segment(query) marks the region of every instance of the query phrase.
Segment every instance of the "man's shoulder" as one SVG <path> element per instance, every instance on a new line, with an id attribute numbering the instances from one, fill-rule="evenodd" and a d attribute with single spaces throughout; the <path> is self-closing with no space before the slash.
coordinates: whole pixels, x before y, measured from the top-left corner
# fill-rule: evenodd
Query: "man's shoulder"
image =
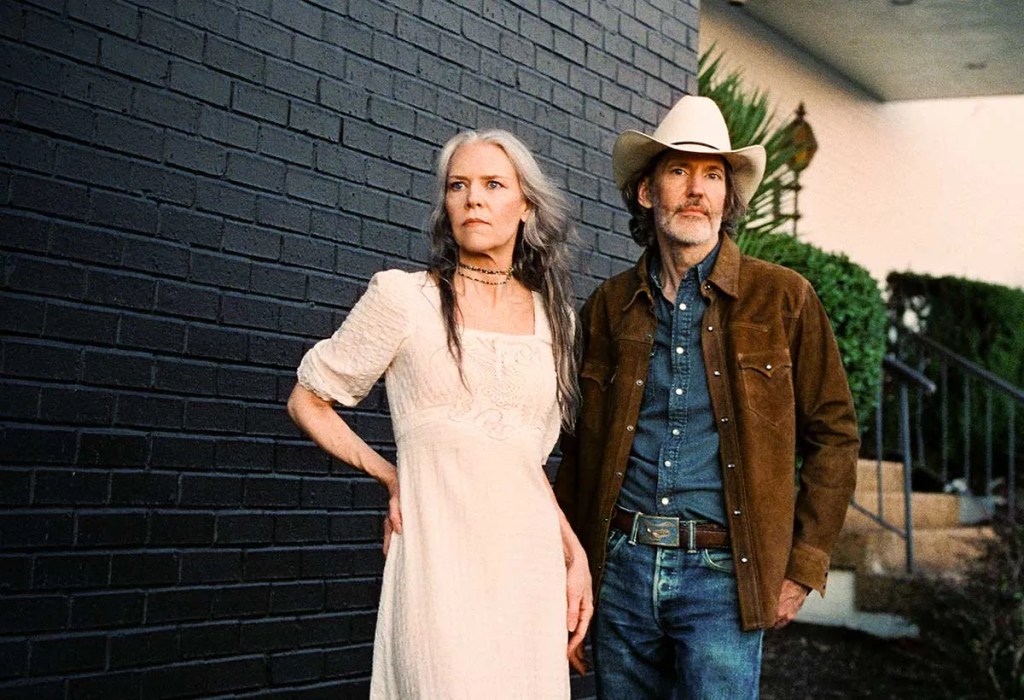
<path id="1" fill-rule="evenodd" d="M 747 286 L 755 288 L 769 288 L 775 290 L 790 290 L 802 293 L 811 288 L 810 282 L 796 271 L 786 267 L 744 254 L 741 258 L 741 283 Z"/>

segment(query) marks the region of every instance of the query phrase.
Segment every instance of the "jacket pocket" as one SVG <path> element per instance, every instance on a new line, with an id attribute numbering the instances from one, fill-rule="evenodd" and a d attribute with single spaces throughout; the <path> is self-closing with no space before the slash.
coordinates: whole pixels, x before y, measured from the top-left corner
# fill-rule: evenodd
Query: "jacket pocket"
<path id="1" fill-rule="evenodd" d="M 609 387 L 614 379 L 615 373 L 614 368 L 601 364 L 584 362 L 580 370 L 581 385 L 586 380 L 594 382 L 597 388 L 603 391 Z M 582 390 L 586 386 L 581 386 Z"/>
<path id="2" fill-rule="evenodd" d="M 743 391 L 747 408 L 756 415 L 775 426 L 792 417 L 794 408 L 794 393 L 792 379 L 792 362 L 787 349 L 774 349 L 770 350 L 742 353 L 737 354 Z"/>

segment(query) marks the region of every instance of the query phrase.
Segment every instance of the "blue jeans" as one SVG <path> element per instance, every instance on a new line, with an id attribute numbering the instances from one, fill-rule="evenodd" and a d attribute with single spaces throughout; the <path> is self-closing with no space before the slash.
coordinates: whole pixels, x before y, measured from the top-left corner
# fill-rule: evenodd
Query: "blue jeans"
<path id="1" fill-rule="evenodd" d="M 763 630 L 743 632 L 739 621 L 737 592 L 731 554 L 728 550 L 700 550 L 690 553 L 683 549 L 629 543 L 626 535 L 613 528 L 608 543 L 608 553 L 594 624 L 593 646 L 598 698 L 605 700 L 674 700 L 751 699 L 758 698 Z"/>

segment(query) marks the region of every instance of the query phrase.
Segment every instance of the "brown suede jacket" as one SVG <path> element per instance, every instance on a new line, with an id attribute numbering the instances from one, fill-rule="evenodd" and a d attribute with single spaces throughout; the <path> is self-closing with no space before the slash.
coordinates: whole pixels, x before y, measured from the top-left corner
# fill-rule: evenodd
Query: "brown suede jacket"
<path id="1" fill-rule="evenodd" d="M 724 238 L 714 269 L 700 291 L 710 302 L 703 320 L 702 345 L 714 416 L 719 429 L 721 467 L 744 630 L 772 626 L 784 577 L 824 593 L 830 552 L 840 530 L 855 485 L 859 435 L 851 394 L 828 318 L 810 284 L 797 273 L 741 254 L 733 240 Z M 563 460 L 554 486 L 558 500 L 588 554 L 595 588 L 599 592 L 611 513 L 621 488 L 643 395 L 656 324 L 644 253 L 636 267 L 605 282 L 591 296 L 582 309 L 583 356 L 580 373 L 582 406 L 575 434 L 562 436 Z M 797 482 L 795 453 L 804 458 Z"/>

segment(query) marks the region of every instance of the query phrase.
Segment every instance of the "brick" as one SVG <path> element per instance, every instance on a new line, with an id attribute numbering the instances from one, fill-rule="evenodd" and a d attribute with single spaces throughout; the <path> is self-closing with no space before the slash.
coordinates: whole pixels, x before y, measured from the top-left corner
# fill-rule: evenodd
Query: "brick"
<path id="1" fill-rule="evenodd" d="M 34 561 L 34 556 L 28 553 L 12 555 L 0 555 L 0 586 L 6 592 L 17 592 L 30 590 L 32 585 L 32 568 Z M 55 623 L 55 626 L 62 626 L 64 617 L 61 613 L 59 623 Z M 0 620 L 6 611 L 0 608 Z M 0 629 L 6 629 L 4 625 L 0 625 Z"/>
<path id="2" fill-rule="evenodd" d="M 261 265 L 252 269 L 249 291 L 257 294 L 292 299 L 304 299 L 306 287 L 306 272 L 287 268 L 272 267 L 268 265 Z"/>
<path id="3" fill-rule="evenodd" d="M 276 614 L 321 611 L 325 609 L 325 587 L 323 583 L 317 582 L 310 583 L 288 583 L 274 584 L 270 592 L 270 611 Z"/>
<path id="4" fill-rule="evenodd" d="M 85 554 L 63 555 L 44 555 L 36 558 L 33 568 L 33 586 L 35 590 L 89 588 L 94 588 L 106 585 L 110 582 L 111 564 L 111 556 L 99 554 Z"/>
<path id="5" fill-rule="evenodd" d="M 154 624 L 206 619 L 209 615 L 210 603 L 213 593 L 211 588 L 175 588 L 148 592 L 146 596 L 147 623 Z"/>
<path id="6" fill-rule="evenodd" d="M 215 618 L 264 615 L 269 609 L 269 602 L 270 586 L 265 584 L 256 585 L 233 585 L 229 587 L 220 587 L 215 591 L 211 604 L 211 615 Z"/>
<path id="7" fill-rule="evenodd" d="M 184 659 L 189 659 L 229 655 L 237 650 L 239 641 L 240 630 L 237 622 L 225 622 L 223 623 L 210 623 L 183 627 L 180 636 L 180 656 Z"/>
<path id="8" fill-rule="evenodd" d="M 70 545 L 73 540 L 73 531 L 74 521 L 71 513 L 33 510 L 28 512 L 20 511 L 16 513 L 8 512 L 0 513 L 0 545 L 7 549 L 34 548 L 50 548 Z"/>
<path id="9" fill-rule="evenodd" d="M 90 197 L 90 223 L 140 233 L 155 233 L 158 225 L 158 209 L 156 203 L 150 200 L 108 192 L 94 190 Z"/>
<path id="10" fill-rule="evenodd" d="M 152 198 L 162 202 L 168 202 L 185 206 L 191 206 L 196 200 L 196 177 L 189 174 L 184 174 L 166 167 L 158 167 L 143 163 L 134 163 L 131 169 L 130 176 L 134 184 L 132 191 L 146 197 Z"/>
<path id="11" fill-rule="evenodd" d="M 216 141 L 248 150 L 255 150 L 259 137 L 259 125 L 257 121 L 210 106 L 203 106 L 200 111 L 198 133 L 202 136 Z"/>
<path id="12" fill-rule="evenodd" d="M 24 675 L 27 667 L 29 647 L 27 641 L 13 640 L 0 641 L 0 679 L 7 678 L 12 678 Z"/>
<path id="13" fill-rule="evenodd" d="M 347 52 L 358 54 L 365 57 L 370 57 L 372 50 L 372 33 L 366 31 L 364 27 L 358 25 L 348 18 L 328 13 L 324 15 L 323 40 Z"/>
<path id="14" fill-rule="evenodd" d="M 288 123 L 289 103 L 286 98 L 270 91 L 243 83 L 235 82 L 233 86 L 231 105 L 233 110 L 243 114 L 256 117 L 261 121 L 269 121 L 277 124 L 284 125 Z"/>
<path id="15" fill-rule="evenodd" d="M 210 583 L 219 583 L 239 581 L 242 575 L 242 550 L 206 550 L 205 551 L 185 552 L 180 555 L 181 563 L 181 584 Z"/>
<path id="16" fill-rule="evenodd" d="M 0 455 L 5 463 L 15 464 L 28 463 L 68 463 L 73 455 L 75 437 L 71 431 L 54 429 L 7 426 L 3 428 Z"/>
<path id="17" fill-rule="evenodd" d="M 308 206 L 295 203 L 285 198 L 281 198 L 264 195 L 257 200 L 257 220 L 259 224 L 306 234 L 309 230 L 309 222 L 310 216 Z"/>
<path id="18" fill-rule="evenodd" d="M 121 74 L 155 85 L 161 85 L 166 76 L 168 68 L 168 60 L 166 55 L 154 50 L 142 47 L 132 42 L 111 36 L 105 36 L 101 39 L 100 46 L 99 63 L 104 67 Z"/>
<path id="19" fill-rule="evenodd" d="M 301 572 L 303 551 L 301 548 L 289 549 L 272 548 L 274 549 L 248 550 L 245 555 L 245 580 L 249 581 L 270 580 L 289 580 L 297 578 Z"/>
<path id="20" fill-rule="evenodd" d="M 16 173 L 11 179 L 10 202 L 19 207 L 79 219 L 86 219 L 89 206 L 88 191 L 83 187 L 56 180 L 46 179 L 26 174 Z"/>
<path id="21" fill-rule="evenodd" d="M 148 472 L 132 472 L 128 473 L 114 472 L 110 478 L 110 505 L 150 506 L 155 507 L 174 505 L 177 499 L 177 476 L 173 474 Z"/>
<path id="22" fill-rule="evenodd" d="M 112 635 L 109 642 L 110 652 L 110 666 L 115 669 L 129 667 L 169 663 L 178 658 L 178 632 L 173 627 L 164 629 L 152 629 L 133 631 Z"/>
<path id="23" fill-rule="evenodd" d="M 125 308 L 131 308 L 141 310 L 151 310 L 154 304 L 156 284 L 154 280 L 136 275 L 115 273 L 100 270 L 90 269 L 88 272 L 85 298 L 93 303 Z M 121 328 L 122 340 L 125 338 L 126 324 L 132 324 L 123 315 Z"/>
<path id="24" fill-rule="evenodd" d="M 43 345 L 24 343 L 6 342 L 3 358 L 4 375 L 11 377 L 28 377 L 55 380 L 74 380 L 78 378 L 80 367 L 80 354 L 77 349 L 66 347 L 57 347 L 51 344 Z M 29 435 L 22 435 L 20 439 L 28 439 Z"/>
<path id="25" fill-rule="evenodd" d="M 228 156 L 226 175 L 229 180 L 276 192 L 283 192 L 286 169 L 284 164 L 274 160 L 243 153 L 233 152 Z"/>
<path id="26" fill-rule="evenodd" d="M 110 351 L 105 352 L 86 350 L 83 355 L 82 379 L 89 383 L 114 386 L 145 388 L 150 385 L 152 372 L 152 359 L 141 355 Z"/>
<path id="27" fill-rule="evenodd" d="M 146 541 L 146 518 L 144 513 L 79 513 L 76 518 L 77 525 L 75 539 L 77 545 L 83 547 L 102 547 L 140 545 Z"/>
<path id="28" fill-rule="evenodd" d="M 244 413 L 244 407 L 236 402 L 226 403 L 221 401 L 189 400 L 186 406 L 184 426 L 187 430 L 194 430 L 206 432 L 218 432 L 237 433 L 243 431 L 245 426 Z"/>
<path id="29" fill-rule="evenodd" d="M 3 315 L 0 319 L 0 328 L 13 331 L 23 335 L 42 336 L 44 327 L 46 306 L 44 302 L 23 297 L 15 297 L 11 296 L 3 301 Z"/>
<path id="30" fill-rule="evenodd" d="M 5 605 L 0 607 L 0 627 L 6 635 L 21 632 L 43 632 L 58 629 L 64 625 L 67 617 L 67 600 L 65 596 L 49 595 L 7 596 Z"/>
<path id="31" fill-rule="evenodd" d="M 21 505 L 29 502 L 31 490 L 32 471 L 24 470 L 15 470 L 6 466 L 0 473 L 0 504 L 7 505 Z M 3 389 L 6 396 L 9 389 L 6 385 Z"/>
<path id="32" fill-rule="evenodd" d="M 315 102 L 318 94 L 319 75 L 315 72 L 296 67 L 288 62 L 267 57 L 266 62 L 266 86 L 272 90 L 303 99 L 310 102 Z"/>
<path id="33" fill-rule="evenodd" d="M 233 253 L 241 253 L 256 258 L 262 258 L 268 260 L 277 260 L 281 254 L 281 233 L 270 229 L 257 226 L 243 226 L 227 220 L 224 224 L 224 250 Z"/>
<path id="34" fill-rule="evenodd" d="M 35 252 L 45 252 L 49 244 L 50 226 L 47 219 L 25 212 L 6 212 L 0 211 L 0 229 L 5 232 L 4 246 L 7 251 L 14 250 L 21 250 Z"/>
<path id="35" fill-rule="evenodd" d="M 145 349 L 172 352 L 179 352 L 183 351 L 185 344 L 186 325 L 180 321 L 124 314 L 121 318 L 119 345 L 135 349 Z"/>
<path id="36" fill-rule="evenodd" d="M 25 129 L 13 128 L 9 129 L 0 129 L 2 136 L 0 143 L 0 162 L 18 166 L 22 168 L 36 171 L 46 174 L 51 174 L 55 172 L 55 147 L 53 139 L 42 134 L 33 133 Z M 10 109 L 5 109 L 4 113 L 9 114 L 13 112 L 14 104 L 10 104 Z"/>
<path id="37" fill-rule="evenodd" d="M 357 3 L 350 3 L 349 10 L 349 15 L 352 19 L 388 34 L 393 33 L 395 28 L 396 16 L 395 12 L 375 3 Z"/>
<path id="38" fill-rule="evenodd" d="M 243 477 L 222 475 L 200 475 L 184 474 L 181 479 L 180 492 L 180 505 L 193 507 L 200 506 L 235 506 L 242 503 L 243 487 Z"/>
<path id="39" fill-rule="evenodd" d="M 345 676 L 360 673 L 372 663 L 372 646 L 367 644 L 362 646 L 328 650 L 325 659 L 325 671 L 329 677 Z"/>
<path id="40" fill-rule="evenodd" d="M 74 3 L 68 7 L 68 14 L 74 18 L 101 29 L 130 38 L 137 36 L 140 24 L 138 11 L 135 7 L 126 3 L 109 0 L 87 0 L 83 2 Z"/>
<path id="41" fill-rule="evenodd" d="M 144 463 L 147 450 L 147 441 L 143 435 L 121 432 L 113 433 L 83 433 L 80 438 L 78 460 L 79 464 L 94 464 L 106 466 L 130 466 L 139 467 Z M 119 414 L 125 410 L 125 395 L 119 398 Z"/>
<path id="42" fill-rule="evenodd" d="M 214 542 L 215 524 L 216 520 L 215 516 L 209 513 L 181 512 L 166 512 L 158 511 L 149 513 L 148 518 L 148 544 L 158 546 L 175 546 L 209 544 Z"/>
<path id="43" fill-rule="evenodd" d="M 266 544 L 272 542 L 273 532 L 273 516 L 253 513 L 237 514 L 222 514 L 217 516 L 216 531 L 216 544 Z M 271 561 L 261 558 L 263 555 L 255 551 L 248 551 L 245 555 L 244 571 L 246 580 L 265 578 L 260 574 L 272 566 Z"/>
<path id="44" fill-rule="evenodd" d="M 209 288 L 197 285 L 180 283 L 168 280 L 163 280 L 157 286 L 156 307 L 159 311 L 180 317 L 210 320 L 216 320 L 218 316 L 219 299 L 217 293 Z"/>
<path id="45" fill-rule="evenodd" d="M 49 93 L 58 93 L 60 89 L 60 75 L 64 62 L 35 49 L 25 46 L 13 45 L 6 41 L 3 54 L 0 58 L 0 69 L 6 80 L 22 86 L 30 86 Z M 19 91 L 19 98 L 24 97 L 27 93 Z"/>
<path id="46" fill-rule="evenodd" d="M 272 441 L 258 440 L 249 437 L 245 439 L 231 439 L 218 441 L 215 461 L 218 468 L 226 468 L 234 470 L 258 471 L 269 472 L 275 467 L 273 456 L 274 451 Z M 247 419 L 245 432 L 248 436 L 259 432 L 251 430 Z M 247 414 L 250 409 L 246 409 Z"/>
<path id="47" fill-rule="evenodd" d="M 253 333 L 251 339 L 248 358 L 250 362 L 260 365 L 267 365 L 291 368 L 296 367 L 307 349 L 306 345 L 301 341 L 289 338 L 269 336 Z"/>
<path id="48" fill-rule="evenodd" d="M 169 18 L 155 13 L 143 11 L 141 15 L 141 25 L 139 35 L 139 41 L 143 44 L 160 49 L 165 52 L 190 59 L 197 62 L 202 60 L 204 39 L 204 35 Z"/>
<path id="49" fill-rule="evenodd" d="M 276 56 L 286 59 L 290 58 L 292 41 L 291 39 L 292 33 L 281 28 L 280 23 L 266 21 L 262 18 L 245 13 L 240 13 L 238 21 L 238 38 L 241 43 L 262 53 Z"/>
<path id="50" fill-rule="evenodd" d="M 50 51 L 79 60 L 92 63 L 96 61 L 99 49 L 99 34 L 75 23 L 68 22 L 47 14 L 43 14 L 27 8 L 24 12 L 24 41 L 28 44 L 42 47 Z"/>
<path id="51" fill-rule="evenodd" d="M 339 142 L 341 138 L 342 123 L 340 118 L 333 110 L 329 110 L 299 102 L 292 102 L 288 122 L 290 128 L 309 135 L 332 142 Z"/>
<path id="52" fill-rule="evenodd" d="M 94 389 L 58 387 L 45 387 L 40 393 L 40 414 L 53 422 L 95 426 L 110 426 L 113 421 L 115 396 L 112 392 Z"/>
<path id="53" fill-rule="evenodd" d="M 325 660 L 325 653 L 321 650 L 308 650 L 310 651 L 291 652 L 270 655 L 270 679 L 272 683 L 277 684 L 297 683 L 321 678 L 324 674 Z"/>
<path id="54" fill-rule="evenodd" d="M 168 131 L 165 143 L 165 156 L 168 162 L 186 169 L 206 174 L 220 176 L 226 174 L 227 152 L 222 146 L 211 142 L 186 136 Z"/>
<path id="55" fill-rule="evenodd" d="M 360 118 L 365 118 L 368 113 L 370 96 L 360 83 L 353 83 L 349 81 L 337 81 L 321 77 L 319 91 L 319 103 L 326 107 L 343 115 Z M 342 140 L 344 140 L 343 130 L 345 122 L 342 122 Z"/>
<path id="56" fill-rule="evenodd" d="M 245 360 L 248 355 L 249 337 L 247 333 L 237 330 L 195 325 L 190 325 L 186 343 L 186 349 L 188 354 L 220 360 Z"/>
<path id="57" fill-rule="evenodd" d="M 312 208 L 310 233 L 316 236 L 324 237 L 336 242 L 357 243 L 359 239 L 360 220 L 356 217 L 330 209 L 318 208 Z"/>
<path id="58" fill-rule="evenodd" d="M 263 57 L 257 52 L 215 36 L 207 36 L 204 58 L 204 63 L 214 68 L 234 76 L 258 83 L 262 82 L 263 72 Z"/>
<path id="59" fill-rule="evenodd" d="M 177 358 L 171 359 L 156 359 L 153 387 L 162 390 L 194 394 L 206 392 L 211 393 L 208 387 L 212 387 L 216 376 L 216 369 L 213 365 L 199 362 L 190 362 Z"/>
<path id="60" fill-rule="evenodd" d="M 339 515 L 333 515 L 330 520 L 330 541 L 339 543 L 354 542 L 382 542 L 383 534 L 382 516 L 377 513 L 346 513 Z"/>
<path id="61" fill-rule="evenodd" d="M 116 553 L 111 556 L 110 583 L 115 586 L 160 585 L 175 584 L 178 578 L 178 554 L 167 552 L 157 553 L 144 551 L 125 554 Z M 147 620 L 151 619 L 151 597 L 147 596 Z"/>
<path id="62" fill-rule="evenodd" d="M 99 635 L 73 636 L 63 635 L 58 639 L 45 639 L 31 641 L 30 673 L 34 675 L 59 675 L 74 671 L 98 670 L 103 667 L 105 659 L 105 639 Z"/>
<path id="63" fill-rule="evenodd" d="M 142 592 L 129 591 L 75 594 L 71 596 L 70 628 L 75 629 L 82 629 L 112 627 L 123 627 L 141 624 L 143 620 L 144 598 Z"/>
<path id="64" fill-rule="evenodd" d="M 149 458 L 149 466 L 172 468 L 206 468 L 213 460 L 215 443 L 212 439 L 193 436 L 185 437 L 166 435 L 157 435 L 152 438 L 152 443 Z M 184 487 L 182 487 L 182 501 L 183 505 L 188 501 L 184 497 Z"/>
<path id="65" fill-rule="evenodd" d="M 309 514 L 296 514 L 278 515 L 275 520 L 275 529 L 274 540 L 278 543 L 306 543 L 323 544 L 328 541 L 329 526 L 328 522 L 321 513 L 311 513 Z"/>
<path id="66" fill-rule="evenodd" d="M 314 156 L 314 143 L 307 138 L 290 131 L 266 124 L 260 126 L 258 151 L 262 154 L 267 155 L 300 165 L 312 167 Z"/>
<path id="67" fill-rule="evenodd" d="M 281 259 L 282 263 L 295 265 L 305 268 L 311 268 L 329 271 L 334 269 L 336 249 L 333 244 L 313 239 L 287 236 L 283 240 Z"/>
<path id="68" fill-rule="evenodd" d="M 114 697 L 131 697 L 139 695 L 141 674 L 133 670 L 120 673 L 103 672 L 96 675 L 89 675 L 73 677 L 68 682 L 68 692 L 72 698 L 85 700 L 103 700 Z"/>
<path id="69" fill-rule="evenodd" d="M 196 662 L 192 665 L 177 665 L 153 670 L 143 678 L 141 696 L 148 698 L 160 698 L 217 694 L 229 691 L 237 691 L 264 686 L 267 681 L 267 670 L 263 657 L 249 657 L 225 660 Z"/>

